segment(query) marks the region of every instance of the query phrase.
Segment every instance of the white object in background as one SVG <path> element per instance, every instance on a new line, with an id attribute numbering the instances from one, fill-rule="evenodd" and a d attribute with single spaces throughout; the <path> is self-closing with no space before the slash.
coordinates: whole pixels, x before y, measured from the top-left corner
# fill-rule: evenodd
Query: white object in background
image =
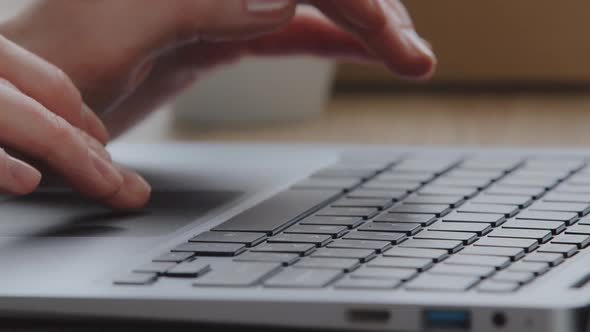
<path id="1" fill-rule="evenodd" d="M 322 111 L 330 95 L 335 65 L 333 62 L 309 57 L 287 57 L 278 59 L 262 58 L 247 58 L 236 64 L 216 70 L 211 76 L 200 81 L 176 102 L 177 121 L 181 126 L 206 127 L 216 126 L 235 127 L 253 126 L 272 123 L 282 123 L 295 120 L 300 120 L 319 115 Z"/>

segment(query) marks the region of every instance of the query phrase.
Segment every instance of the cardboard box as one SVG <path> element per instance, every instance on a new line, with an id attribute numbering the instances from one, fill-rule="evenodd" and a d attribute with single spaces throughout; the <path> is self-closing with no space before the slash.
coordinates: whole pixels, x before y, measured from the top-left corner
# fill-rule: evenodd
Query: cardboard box
<path id="1" fill-rule="evenodd" d="M 440 65 L 435 81 L 439 82 L 530 83 L 590 83 L 590 1 L 585 0 L 408 0 L 404 2 L 413 16 L 419 33 L 432 43 L 439 58 Z M 344 82 L 395 82 L 383 68 L 352 65 L 343 65 L 339 78 Z"/>

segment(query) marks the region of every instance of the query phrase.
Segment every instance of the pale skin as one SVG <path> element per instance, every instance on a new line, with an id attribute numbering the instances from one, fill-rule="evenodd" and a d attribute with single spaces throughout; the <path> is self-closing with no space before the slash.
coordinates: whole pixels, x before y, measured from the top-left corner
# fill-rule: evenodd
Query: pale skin
<path id="1" fill-rule="evenodd" d="M 138 174 L 112 161 L 105 147 L 111 137 L 119 135 L 200 78 L 210 70 L 248 55 L 271 56 L 307 54 L 331 58 L 384 63 L 393 73 L 417 80 L 429 79 L 437 63 L 428 43 L 415 33 L 411 19 L 401 3 L 396 0 L 160 0 L 39 0 L 21 15 L 0 25 L 0 102 L 0 147 L 5 147 L 0 152 L 0 192 L 23 195 L 35 190 L 46 172 L 56 173 L 81 194 L 115 208 L 130 209 L 143 206 L 149 198 L 150 186 Z M 322 14 L 295 10 L 304 3 L 320 10 Z"/>

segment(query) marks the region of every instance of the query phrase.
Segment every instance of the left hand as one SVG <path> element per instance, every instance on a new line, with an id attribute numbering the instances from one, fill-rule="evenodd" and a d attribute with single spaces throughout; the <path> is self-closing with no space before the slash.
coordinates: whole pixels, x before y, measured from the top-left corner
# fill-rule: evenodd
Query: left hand
<path id="1" fill-rule="evenodd" d="M 428 44 L 415 33 L 409 14 L 398 0 L 182 0 L 150 1 L 148 5 L 145 0 L 98 0 L 82 1 L 60 0 L 40 0 L 22 15 L 0 26 L 0 33 L 64 70 L 72 79 L 91 108 L 101 114 L 114 137 L 134 124 L 199 78 L 208 70 L 246 55 L 273 56 L 305 54 L 385 63 L 392 71 L 402 76 L 423 79 L 429 78 L 434 70 L 436 60 Z M 317 7 L 325 16 L 295 10 L 302 2 Z"/>

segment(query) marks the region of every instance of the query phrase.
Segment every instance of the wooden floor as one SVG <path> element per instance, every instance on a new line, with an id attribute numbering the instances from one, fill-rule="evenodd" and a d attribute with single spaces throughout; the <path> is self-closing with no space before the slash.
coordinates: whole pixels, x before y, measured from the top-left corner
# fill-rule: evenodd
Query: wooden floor
<path id="1" fill-rule="evenodd" d="M 250 128 L 180 128 L 170 119 L 162 120 L 165 115 L 159 114 L 160 122 L 149 123 L 126 137 L 126 141 L 195 140 L 202 141 L 307 142 L 429 145 L 502 145 L 539 146 L 543 145 L 577 147 L 590 145 L 590 92 L 546 92 L 461 93 L 457 92 L 356 94 L 339 94 L 332 99 L 324 113 L 318 117 L 286 124 L 260 125 Z"/>

